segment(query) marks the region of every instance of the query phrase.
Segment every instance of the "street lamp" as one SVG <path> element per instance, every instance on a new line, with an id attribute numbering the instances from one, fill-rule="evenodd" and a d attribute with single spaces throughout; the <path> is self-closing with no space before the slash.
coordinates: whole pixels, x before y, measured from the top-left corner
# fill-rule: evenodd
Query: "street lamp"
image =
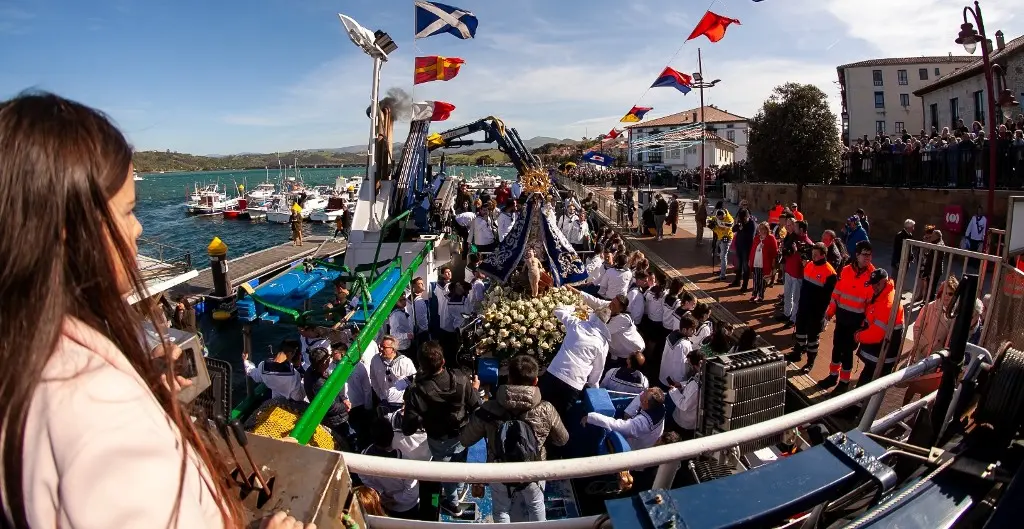
<path id="1" fill-rule="evenodd" d="M 989 164 L 989 185 L 987 201 L 987 213 L 991 216 L 994 212 L 994 195 L 997 169 L 996 122 L 996 95 L 993 80 L 993 68 L 988 47 L 985 43 L 988 39 L 985 32 L 982 14 L 979 2 L 975 0 L 973 8 L 966 6 L 963 11 L 963 23 L 955 42 L 963 46 L 967 54 L 973 54 L 979 42 L 982 43 L 982 59 L 987 91 L 988 120 Z M 972 16 L 977 26 L 977 31 L 968 19 L 968 13 Z"/>
<path id="2" fill-rule="evenodd" d="M 705 82 L 702 73 L 702 64 L 701 49 L 698 47 L 698 72 L 693 73 L 694 82 L 691 86 L 700 90 L 700 112 L 701 128 L 699 132 L 701 144 L 700 155 L 700 196 L 705 196 L 705 185 L 706 181 L 705 166 L 705 134 L 706 128 L 704 108 L 704 89 L 716 86 L 722 80 L 716 79 L 710 82 Z"/>
<path id="3" fill-rule="evenodd" d="M 1002 87 L 996 106 L 1002 110 L 1002 117 L 1006 119 L 1010 118 L 1014 109 L 1018 108 L 1019 104 L 1013 93 L 1007 86 L 1004 69 L 997 63 L 992 66 L 995 78 L 998 82 L 997 85 Z"/>
<path id="4" fill-rule="evenodd" d="M 373 59 L 373 74 L 371 92 L 370 138 L 368 144 L 366 178 L 368 182 L 368 198 L 371 205 L 375 203 L 376 185 L 374 179 L 376 156 L 376 136 L 379 117 L 379 106 L 378 102 L 380 75 L 380 70 L 383 62 L 387 60 L 388 55 L 396 50 L 398 46 L 387 33 L 379 30 L 373 32 L 357 23 L 353 18 L 338 13 L 338 15 L 351 41 Z M 370 222 L 371 228 L 375 227 L 377 220 L 371 209 Z"/>

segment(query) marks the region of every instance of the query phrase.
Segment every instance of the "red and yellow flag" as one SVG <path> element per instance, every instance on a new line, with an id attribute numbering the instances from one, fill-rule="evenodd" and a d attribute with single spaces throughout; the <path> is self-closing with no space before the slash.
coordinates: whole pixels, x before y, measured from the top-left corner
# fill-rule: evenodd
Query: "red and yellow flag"
<path id="1" fill-rule="evenodd" d="M 446 81 L 451 79 L 458 75 L 461 66 L 465 61 L 457 57 L 429 56 L 415 58 L 415 69 L 414 84 L 419 84 L 437 80 Z"/>

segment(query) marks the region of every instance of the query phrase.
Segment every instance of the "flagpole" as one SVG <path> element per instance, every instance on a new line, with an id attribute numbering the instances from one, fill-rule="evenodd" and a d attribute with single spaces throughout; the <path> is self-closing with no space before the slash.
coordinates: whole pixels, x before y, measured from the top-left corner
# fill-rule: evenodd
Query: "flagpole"
<path id="1" fill-rule="evenodd" d="M 702 198 L 705 194 L 705 184 L 706 180 L 705 167 L 705 122 L 704 103 L 704 86 L 702 68 L 702 63 L 701 48 L 698 48 L 698 71 L 701 77 L 699 85 L 700 95 L 700 117 L 701 123 L 699 132 L 701 141 L 700 158 L 700 195 Z"/>

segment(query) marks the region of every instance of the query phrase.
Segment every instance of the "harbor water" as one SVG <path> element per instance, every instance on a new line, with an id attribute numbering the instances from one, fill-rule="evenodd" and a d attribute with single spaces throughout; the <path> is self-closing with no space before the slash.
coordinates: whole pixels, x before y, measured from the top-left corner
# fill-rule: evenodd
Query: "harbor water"
<path id="1" fill-rule="evenodd" d="M 199 270 L 209 266 L 206 248 L 213 237 L 220 237 L 229 248 L 229 259 L 288 242 L 290 238 L 290 228 L 286 225 L 226 219 L 219 215 L 207 216 L 187 216 L 185 210 L 186 194 L 191 192 L 195 183 L 219 183 L 232 197 L 240 184 L 249 190 L 267 179 L 267 172 L 263 170 L 141 174 L 143 180 L 135 182 L 137 199 L 136 214 L 143 227 L 143 239 L 170 246 L 191 254 L 193 266 Z M 230 361 L 233 367 L 232 382 L 236 401 L 244 395 L 244 374 L 240 357 L 242 349 L 241 325 L 234 321 L 214 323 L 206 314 L 201 320 L 201 327 L 211 357 Z M 285 338 L 297 338 L 295 327 L 288 325 L 276 326 L 264 324 L 254 326 L 252 360 L 256 363 L 268 356 L 271 347 L 275 348 Z M 337 176 L 347 177 L 365 174 L 365 167 L 301 169 L 300 174 L 305 185 L 334 185 Z M 308 235 L 333 235 L 334 226 L 305 222 L 303 231 Z M 507 179 L 515 179 L 516 171 L 511 167 L 487 168 L 491 173 Z M 469 176 L 481 171 L 478 167 L 456 167 L 449 168 L 449 174 Z M 317 306 L 330 301 L 332 292 L 325 290 L 312 303 Z M 142 242 L 140 252 L 156 257 L 152 249 Z M 277 169 L 270 171 L 270 182 L 281 182 Z"/>

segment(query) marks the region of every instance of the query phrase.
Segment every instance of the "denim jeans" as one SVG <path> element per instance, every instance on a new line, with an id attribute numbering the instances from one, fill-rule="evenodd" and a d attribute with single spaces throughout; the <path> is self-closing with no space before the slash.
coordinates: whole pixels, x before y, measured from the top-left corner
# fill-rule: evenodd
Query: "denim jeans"
<path id="1" fill-rule="evenodd" d="M 718 240 L 718 248 L 720 259 L 720 279 L 725 279 L 728 266 L 728 258 L 731 242 L 731 238 L 726 238 Z"/>
<path id="2" fill-rule="evenodd" d="M 427 441 L 430 452 L 434 461 L 454 462 L 466 462 L 468 450 L 458 442 L 458 438 L 454 438 L 442 440 L 427 437 Z M 441 483 L 442 488 L 440 500 L 452 503 L 457 503 L 458 499 L 458 490 L 465 484 L 461 483 Z"/>
<path id="3" fill-rule="evenodd" d="M 784 313 L 792 322 L 796 323 L 797 314 L 802 283 L 802 279 L 793 277 L 785 273 L 784 282 Z"/>
<path id="4" fill-rule="evenodd" d="M 510 496 L 507 486 L 501 483 L 490 483 L 492 502 L 493 522 L 498 523 L 546 521 L 546 510 L 544 498 L 545 481 L 529 483 L 524 489 L 515 491 Z"/>
<path id="5" fill-rule="evenodd" d="M 654 217 L 655 229 L 657 238 L 663 237 L 664 233 L 665 220 L 666 216 L 664 215 L 659 215 L 655 214 Z"/>

